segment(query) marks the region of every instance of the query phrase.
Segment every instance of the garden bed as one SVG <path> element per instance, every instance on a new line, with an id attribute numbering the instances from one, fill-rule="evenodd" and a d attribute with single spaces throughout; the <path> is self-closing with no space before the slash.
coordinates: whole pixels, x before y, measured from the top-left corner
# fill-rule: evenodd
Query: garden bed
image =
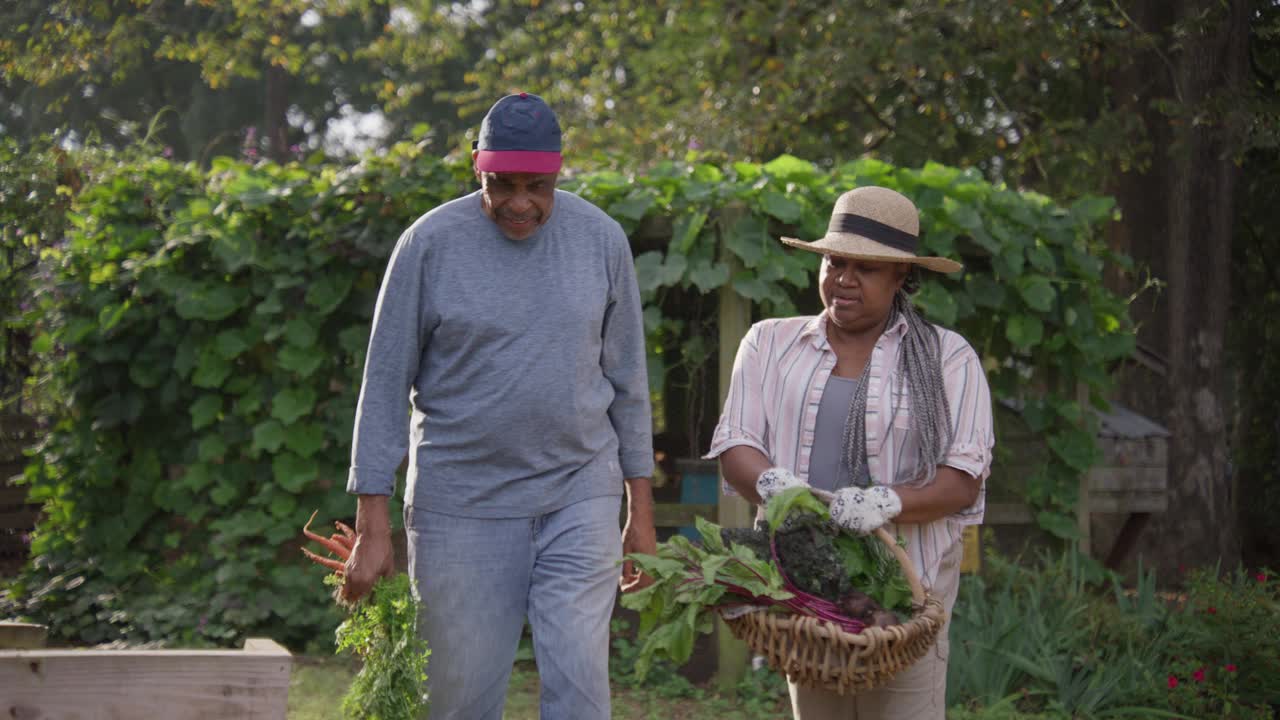
<path id="1" fill-rule="evenodd" d="M 248 639 L 243 650 L 151 650 L 41 649 L 0 651 L 0 687 L 6 690 L 0 702 L 0 717 L 29 718 L 102 717 L 163 718 L 173 720 L 224 718 L 242 720 L 285 720 L 292 658 L 288 651 L 270 639 Z"/>

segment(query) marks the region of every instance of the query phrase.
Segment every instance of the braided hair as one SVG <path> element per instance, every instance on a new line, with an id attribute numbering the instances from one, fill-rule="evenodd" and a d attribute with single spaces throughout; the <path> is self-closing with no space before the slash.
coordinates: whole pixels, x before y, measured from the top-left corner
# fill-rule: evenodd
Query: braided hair
<path id="1" fill-rule="evenodd" d="M 908 385 L 911 404 L 911 426 L 917 435 L 917 467 L 924 467 L 926 482 L 934 480 L 937 466 L 946 458 L 954 436 L 941 364 L 941 344 L 938 329 L 924 320 L 916 310 L 908 294 L 916 285 L 914 276 L 909 276 L 909 282 L 895 294 L 886 327 L 890 327 L 903 317 L 907 325 L 900 351 L 900 367 Z M 842 468 L 855 484 L 865 484 L 861 478 L 867 477 L 866 420 L 867 394 L 870 366 L 869 361 L 858 380 L 844 427 L 841 462 Z"/>

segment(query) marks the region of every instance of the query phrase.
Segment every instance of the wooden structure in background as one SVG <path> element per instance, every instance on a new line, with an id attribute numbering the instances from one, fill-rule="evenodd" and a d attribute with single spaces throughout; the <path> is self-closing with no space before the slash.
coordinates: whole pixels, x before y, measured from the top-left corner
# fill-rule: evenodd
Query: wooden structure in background
<path id="1" fill-rule="evenodd" d="M 269 639 L 248 639 L 243 650 L 0 650 L 0 717 L 39 719 L 68 718 L 162 718 L 169 720 L 285 720 L 292 658 L 288 651 Z"/>
<path id="2" fill-rule="evenodd" d="M 1082 478 L 1077 514 L 1082 552 L 1092 555 L 1094 514 L 1115 514 L 1123 516 L 1123 524 L 1117 537 L 1105 554 L 1106 565 L 1115 569 L 1125 558 L 1152 514 L 1165 511 L 1168 506 L 1168 431 L 1151 420 L 1114 403 L 1109 411 L 1096 411 L 1099 421 L 1097 439 L 1102 451 L 1102 460 Z M 1010 496 L 1008 488 L 1019 483 L 1020 479 L 1047 450 L 1042 441 L 1028 433 L 1004 432 L 1004 463 L 995 463 L 989 483 L 985 525 L 1034 525 L 1032 510 L 1024 503 Z M 1007 421 L 1017 415 L 1005 404 L 997 410 Z"/>
<path id="3" fill-rule="evenodd" d="M 0 413 L 0 577 L 12 574 L 26 561 L 28 549 L 26 541 L 34 527 L 39 513 L 39 506 L 28 502 L 27 488 L 10 484 L 11 479 L 21 474 L 26 463 L 25 450 L 35 443 L 37 424 L 35 420 L 27 416 L 13 413 Z"/>

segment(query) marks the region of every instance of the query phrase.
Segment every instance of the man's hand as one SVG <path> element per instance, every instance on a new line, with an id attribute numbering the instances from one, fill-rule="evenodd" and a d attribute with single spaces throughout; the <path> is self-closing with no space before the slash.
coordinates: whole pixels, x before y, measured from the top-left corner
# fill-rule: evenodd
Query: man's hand
<path id="1" fill-rule="evenodd" d="M 654 526 L 651 484 L 649 478 L 630 478 L 626 480 L 627 496 L 627 521 L 622 533 L 622 548 L 624 556 L 633 553 L 654 555 L 657 551 L 656 531 Z M 643 573 L 630 559 L 624 559 L 620 581 L 621 590 L 625 593 L 634 592 L 649 586 L 654 582 L 652 578 Z"/>
<path id="2" fill-rule="evenodd" d="M 354 603 L 368 594 L 379 579 L 392 576 L 395 572 L 394 555 L 391 539 L 390 527 L 386 496 L 361 495 L 358 500 L 356 526 L 356 540 L 343 572 L 344 581 L 338 596 L 345 602 Z"/>

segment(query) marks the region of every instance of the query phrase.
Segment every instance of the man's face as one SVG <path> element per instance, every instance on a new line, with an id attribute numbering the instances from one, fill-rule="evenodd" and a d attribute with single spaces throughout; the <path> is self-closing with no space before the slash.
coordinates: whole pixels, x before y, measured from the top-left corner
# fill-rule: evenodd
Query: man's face
<path id="1" fill-rule="evenodd" d="M 504 236 L 515 241 L 527 239 L 550 218 L 554 202 L 554 195 L 558 174 L 506 173 L 481 172 L 477 168 L 476 175 L 481 185 L 482 208 L 487 216 L 496 223 Z"/>

